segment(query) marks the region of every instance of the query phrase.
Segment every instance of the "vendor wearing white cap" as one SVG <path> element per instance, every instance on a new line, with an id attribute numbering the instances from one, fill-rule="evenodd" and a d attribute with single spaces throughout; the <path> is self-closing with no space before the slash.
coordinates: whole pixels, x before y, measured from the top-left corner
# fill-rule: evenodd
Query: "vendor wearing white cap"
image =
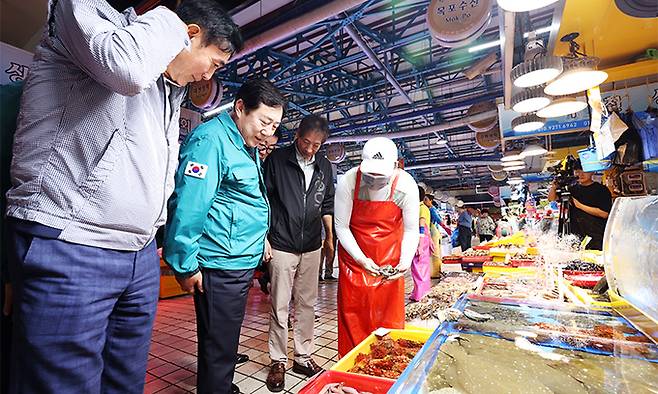
<path id="1" fill-rule="evenodd" d="M 405 320 L 404 305 L 404 273 L 409 269 L 419 241 L 419 229 L 418 190 L 416 182 L 407 172 L 397 168 L 398 154 L 396 145 L 389 138 L 377 137 L 368 141 L 363 148 L 361 165 L 348 171 L 338 183 L 335 196 L 335 217 L 336 231 L 339 242 L 338 256 L 339 262 L 338 313 L 338 354 L 342 357 L 370 334 L 374 330 L 380 327 L 403 329 Z M 385 266 L 393 266 L 393 270 L 380 270 Z"/>

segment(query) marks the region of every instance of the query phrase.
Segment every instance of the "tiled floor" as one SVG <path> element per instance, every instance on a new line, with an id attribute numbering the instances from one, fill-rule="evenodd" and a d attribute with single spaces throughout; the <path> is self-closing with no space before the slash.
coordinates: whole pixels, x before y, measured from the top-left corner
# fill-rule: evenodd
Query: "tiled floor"
<path id="1" fill-rule="evenodd" d="M 195 392 L 196 372 L 196 328 L 193 301 L 191 295 L 159 301 L 147 371 L 145 393 L 184 393 Z M 250 361 L 237 367 L 234 380 L 243 393 L 269 393 L 264 383 L 268 372 L 269 358 L 268 348 L 269 306 L 269 299 L 256 285 L 250 291 L 245 318 L 241 333 L 239 352 L 249 355 Z M 316 349 L 313 357 L 317 363 L 327 369 L 337 361 L 337 341 L 336 302 L 337 282 L 320 283 L 316 310 L 317 318 L 315 324 Z M 296 393 L 305 383 L 306 377 L 288 371 L 286 375 L 286 384 L 284 393 Z M 292 348 L 292 331 L 289 331 L 289 351 L 291 356 Z M 292 367 L 291 360 L 288 368 Z"/>

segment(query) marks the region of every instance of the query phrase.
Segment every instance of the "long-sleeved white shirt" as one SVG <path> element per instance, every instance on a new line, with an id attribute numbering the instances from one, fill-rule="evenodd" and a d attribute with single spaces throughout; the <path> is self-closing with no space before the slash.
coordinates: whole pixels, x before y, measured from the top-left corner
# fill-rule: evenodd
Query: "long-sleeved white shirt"
<path id="1" fill-rule="evenodd" d="M 401 248 L 400 267 L 409 268 L 419 242 L 419 211 L 418 204 L 419 200 L 418 187 L 413 177 L 403 170 L 399 170 L 399 177 L 393 199 L 396 205 L 402 209 L 404 231 Z M 338 183 L 335 195 L 335 206 L 334 213 L 337 237 L 342 247 L 357 261 L 370 257 L 365 255 L 357 243 L 349 227 L 352 213 L 353 199 L 358 167 L 355 167 L 347 172 Z M 392 179 L 387 186 L 379 190 L 370 190 L 362 186 L 360 193 L 360 198 L 372 201 L 385 201 L 390 194 Z"/>

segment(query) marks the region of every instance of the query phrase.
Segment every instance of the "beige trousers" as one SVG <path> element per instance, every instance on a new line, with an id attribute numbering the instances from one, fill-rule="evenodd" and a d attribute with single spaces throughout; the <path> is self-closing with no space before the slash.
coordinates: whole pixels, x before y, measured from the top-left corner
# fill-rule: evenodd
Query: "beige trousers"
<path id="1" fill-rule="evenodd" d="M 308 253 L 296 254 L 273 250 L 273 256 L 269 266 L 269 270 L 271 278 L 271 306 L 269 336 L 269 348 L 271 360 L 287 363 L 288 319 L 291 296 L 294 295 L 294 304 L 295 322 L 293 326 L 294 359 L 299 363 L 305 363 L 313 352 L 314 340 L 314 307 L 317 301 L 318 287 L 318 274 L 320 263 L 320 249 Z"/>

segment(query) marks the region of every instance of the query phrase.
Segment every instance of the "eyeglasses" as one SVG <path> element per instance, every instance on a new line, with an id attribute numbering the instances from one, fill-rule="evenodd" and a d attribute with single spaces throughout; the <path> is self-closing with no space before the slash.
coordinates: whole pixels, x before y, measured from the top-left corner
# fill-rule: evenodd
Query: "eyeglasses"
<path id="1" fill-rule="evenodd" d="M 258 148 L 259 152 L 268 153 L 268 154 L 272 153 L 275 148 L 276 148 L 275 145 L 269 145 L 265 146 L 259 145 Z"/>

